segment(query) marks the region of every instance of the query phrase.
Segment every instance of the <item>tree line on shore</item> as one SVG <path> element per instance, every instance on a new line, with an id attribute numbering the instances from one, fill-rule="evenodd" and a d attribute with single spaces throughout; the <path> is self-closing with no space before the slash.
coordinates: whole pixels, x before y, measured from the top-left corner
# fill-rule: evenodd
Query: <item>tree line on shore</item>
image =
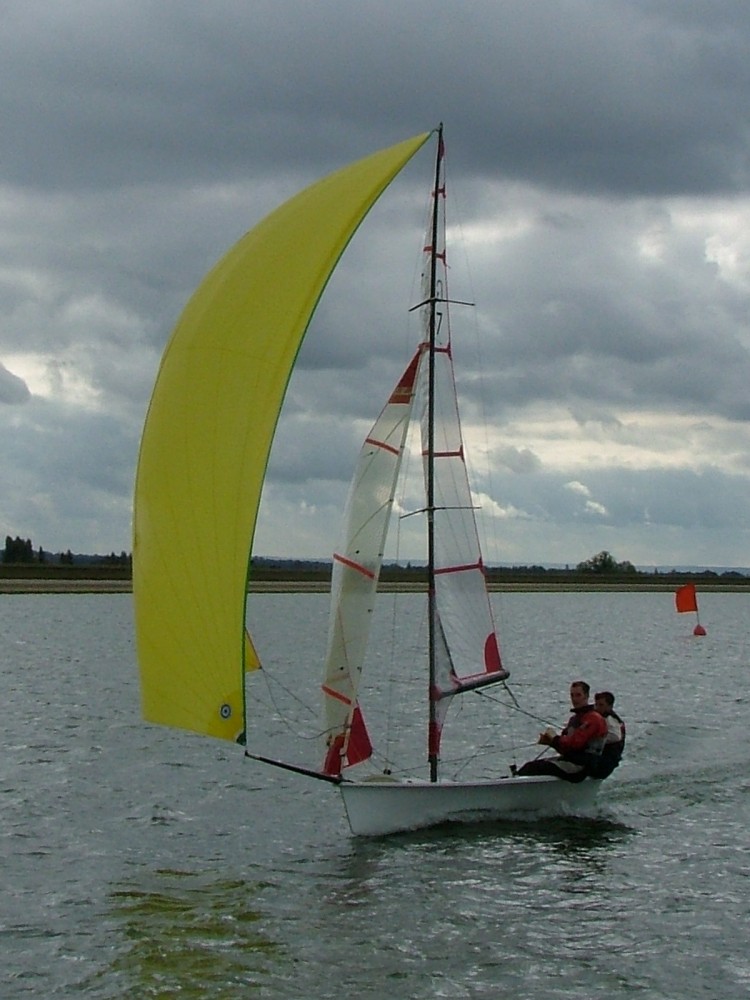
<path id="1" fill-rule="evenodd" d="M 610 552 L 604 550 L 574 566 L 556 567 L 538 565 L 486 566 L 486 575 L 489 583 L 579 579 L 633 583 L 651 578 L 664 582 L 688 579 L 737 583 L 750 582 L 750 577 L 738 570 L 717 570 L 638 569 L 629 561 L 618 562 Z M 103 576 L 108 574 L 126 579 L 132 575 L 132 554 L 124 552 L 105 555 L 74 554 L 70 551 L 53 553 L 34 547 L 30 539 L 6 536 L 0 571 L 6 575 L 39 576 L 72 574 Z M 331 577 L 332 561 L 262 557 L 252 557 L 250 575 L 253 580 L 266 581 L 290 579 L 295 580 L 326 581 Z M 384 582 L 421 582 L 427 579 L 424 563 L 385 563 L 380 574 Z"/>
<path id="2" fill-rule="evenodd" d="M 31 540 L 7 535 L 2 553 L 2 563 L 6 566 L 20 566 L 25 567 L 102 565 L 128 567 L 132 566 L 132 555 L 122 551 L 119 555 L 113 552 L 108 555 L 92 555 L 80 554 L 74 555 L 70 549 L 54 553 L 44 550 L 42 546 L 36 549 Z"/>

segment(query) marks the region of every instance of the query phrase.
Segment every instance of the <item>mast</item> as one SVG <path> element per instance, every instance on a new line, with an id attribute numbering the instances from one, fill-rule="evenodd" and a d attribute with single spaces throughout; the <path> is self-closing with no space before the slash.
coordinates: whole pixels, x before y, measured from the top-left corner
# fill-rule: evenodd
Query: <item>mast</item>
<path id="1" fill-rule="evenodd" d="M 439 200 L 445 189 L 441 186 L 443 167 L 443 126 L 441 122 L 438 128 L 438 138 L 433 195 L 430 247 L 429 319 L 428 330 L 428 399 L 427 494 L 426 498 L 427 514 L 428 582 L 428 634 L 429 706 L 428 759 L 431 782 L 438 782 L 437 704 L 434 697 L 436 686 L 436 645 L 437 617 L 435 575 L 434 497 L 435 354 L 437 322 L 437 268 L 439 225 Z"/>

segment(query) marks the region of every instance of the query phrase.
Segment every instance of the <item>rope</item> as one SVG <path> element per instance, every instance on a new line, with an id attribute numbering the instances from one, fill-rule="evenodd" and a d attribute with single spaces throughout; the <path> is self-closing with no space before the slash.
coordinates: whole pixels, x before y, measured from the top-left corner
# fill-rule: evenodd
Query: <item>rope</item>
<path id="1" fill-rule="evenodd" d="M 485 689 L 475 691 L 477 695 L 501 705 L 511 711 L 513 711 L 532 719 L 546 726 L 554 726 L 555 723 L 536 714 L 522 708 L 515 696 L 506 683 L 503 681 L 503 687 L 510 698 L 512 699 L 512 703 L 508 703 L 494 696 Z"/>
<path id="2" fill-rule="evenodd" d="M 274 690 L 274 686 L 295 703 L 308 715 L 318 719 L 320 714 L 265 667 L 259 673 L 263 678 L 269 702 L 281 725 L 297 739 L 305 742 L 321 740 L 325 735 L 325 729 L 318 729 L 307 736 L 301 729 L 299 723 L 290 719 L 286 710 L 282 709 Z M 442 759 L 441 765 L 457 777 L 473 762 L 485 757 L 507 754 L 515 755 L 519 751 L 528 751 L 539 745 L 535 742 L 531 743 L 525 741 L 508 745 L 485 744 L 466 756 Z M 408 768 L 396 764 L 391 755 L 391 712 L 387 712 L 385 750 L 381 751 L 374 748 L 371 759 L 373 765 L 379 766 L 381 773 L 396 774 L 405 777 L 421 774 L 424 765 L 421 761 Z M 479 689 L 472 693 L 499 705 L 510 712 L 529 718 L 545 726 L 554 725 L 551 721 L 521 707 L 516 695 L 504 681 L 501 686 L 507 697 L 499 697 L 486 689 Z M 460 714 L 464 709 L 463 699 L 459 699 L 456 709 Z M 392 623 L 391 643 L 395 648 L 395 624 Z M 392 649 L 390 661 L 392 670 L 396 658 Z M 549 751 L 549 747 L 543 747 L 536 759 Z M 396 688 L 394 683 L 387 686 L 392 695 Z M 264 703 L 262 698 L 257 698 L 257 691 L 255 696 L 260 704 Z"/>
<path id="3" fill-rule="evenodd" d="M 279 704 L 271 687 L 271 681 L 307 713 L 319 720 L 319 713 L 315 710 L 294 692 L 275 677 L 265 668 L 259 672 L 263 677 L 270 703 L 280 722 L 285 728 L 297 738 L 304 741 L 310 741 L 322 739 L 325 734 L 325 729 L 320 729 L 309 735 L 305 735 L 303 731 L 292 723 L 287 713 Z M 259 703 L 263 704 L 262 699 L 258 698 Z"/>

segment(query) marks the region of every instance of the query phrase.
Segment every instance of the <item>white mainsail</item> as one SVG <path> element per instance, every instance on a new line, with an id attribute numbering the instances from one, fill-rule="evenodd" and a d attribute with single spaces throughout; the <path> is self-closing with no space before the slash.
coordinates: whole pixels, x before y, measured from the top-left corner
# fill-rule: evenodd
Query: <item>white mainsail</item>
<path id="1" fill-rule="evenodd" d="M 445 182 L 441 179 L 435 192 L 435 216 L 424 246 L 425 261 L 422 276 L 424 338 L 426 346 L 433 344 L 432 387 L 429 383 L 427 363 L 423 365 L 419 385 L 423 460 L 426 490 L 430 495 L 429 480 L 431 468 L 435 605 L 436 609 L 434 686 L 430 696 L 436 703 L 437 732 L 431 735 L 432 752 L 438 753 L 440 733 L 452 695 L 509 677 L 502 665 L 496 630 L 488 593 L 473 503 L 467 472 L 456 390 L 450 328 L 445 229 Z M 430 393 L 432 397 L 432 435 L 430 431 Z"/>

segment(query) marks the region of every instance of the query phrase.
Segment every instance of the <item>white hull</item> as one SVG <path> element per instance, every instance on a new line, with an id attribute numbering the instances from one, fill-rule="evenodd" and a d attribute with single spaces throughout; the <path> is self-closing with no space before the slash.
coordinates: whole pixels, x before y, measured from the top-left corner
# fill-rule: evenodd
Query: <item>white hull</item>
<path id="1" fill-rule="evenodd" d="M 339 786 L 351 830 L 354 835 L 378 836 L 454 822 L 470 823 L 490 820 L 539 818 L 548 816 L 585 814 L 593 805 L 601 782 L 592 780 L 574 783 L 547 776 L 529 776 L 478 782 L 399 782 L 395 781 L 345 782 Z"/>

